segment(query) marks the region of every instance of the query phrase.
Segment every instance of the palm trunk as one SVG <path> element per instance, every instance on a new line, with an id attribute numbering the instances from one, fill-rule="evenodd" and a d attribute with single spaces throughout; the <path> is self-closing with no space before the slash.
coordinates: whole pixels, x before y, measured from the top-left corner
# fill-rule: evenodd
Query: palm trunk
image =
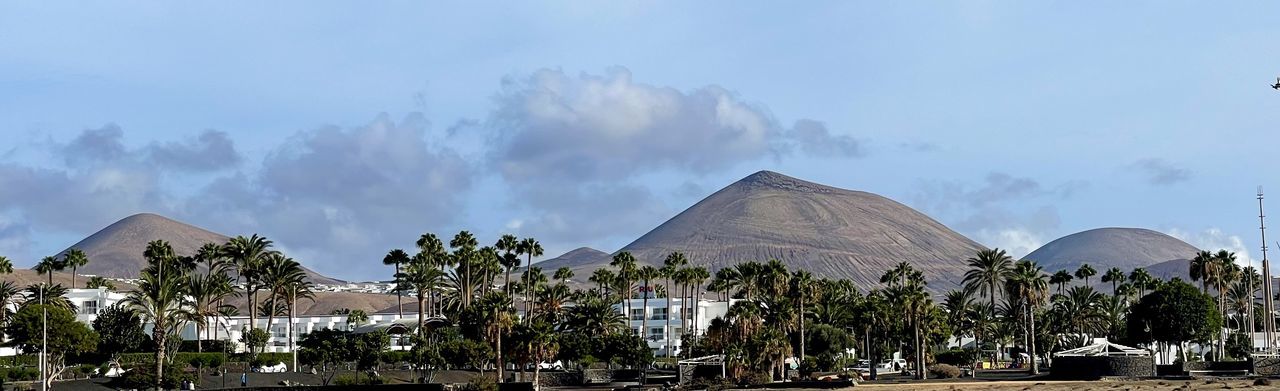
<path id="1" fill-rule="evenodd" d="M 426 317 L 424 313 L 425 309 L 425 303 L 426 299 L 423 291 L 419 289 L 417 294 L 418 314 L 418 330 L 419 336 L 425 336 L 425 319 Z"/>
<path id="2" fill-rule="evenodd" d="M 799 316 L 800 345 L 800 363 L 804 363 L 806 350 L 805 343 L 805 336 L 804 313 L 804 299 L 802 295 L 799 300 L 800 305 L 799 306 L 800 311 Z"/>
<path id="3" fill-rule="evenodd" d="M 671 320 L 672 314 L 671 295 L 672 293 L 670 283 L 671 283 L 670 278 L 666 278 L 666 290 L 665 294 L 666 298 L 666 315 L 664 332 L 666 337 L 666 354 L 668 358 L 673 358 L 672 345 L 672 337 Z"/>
<path id="4" fill-rule="evenodd" d="M 1035 324 L 1034 310 L 1029 310 L 1030 330 L 1031 337 L 1029 339 L 1029 355 L 1031 363 L 1031 375 L 1039 375 L 1039 367 L 1036 358 Z"/>
<path id="5" fill-rule="evenodd" d="M 503 383 L 505 379 L 504 372 L 504 366 L 501 331 L 499 330 L 496 334 L 496 353 L 497 375 L 497 383 Z"/>
<path id="6" fill-rule="evenodd" d="M 396 269 L 396 279 L 395 277 L 397 300 L 397 319 L 403 319 L 403 306 L 402 302 L 403 292 L 400 286 L 400 276 L 401 272 L 400 263 L 396 261 L 395 265 Z M 421 313 L 418 315 L 421 316 Z"/>
<path id="7" fill-rule="evenodd" d="M 642 338 L 646 336 L 649 332 L 648 323 L 649 318 L 648 313 L 648 308 L 647 304 L 649 295 L 646 291 L 643 296 L 642 303 L 643 312 L 642 319 Z M 649 281 L 645 280 L 645 284 L 646 290 L 649 285 Z"/>
<path id="8" fill-rule="evenodd" d="M 163 325 L 159 324 L 155 324 L 153 327 L 153 340 L 156 341 L 156 361 L 155 365 L 156 373 L 156 389 L 162 389 L 163 373 L 163 367 L 166 356 L 166 337 L 163 329 Z"/>
<path id="9" fill-rule="evenodd" d="M 72 272 L 71 286 L 70 288 L 74 289 L 76 288 L 76 284 L 77 267 L 74 265 L 72 265 L 72 269 L 73 273 Z"/>
<path id="10" fill-rule="evenodd" d="M 250 304 L 249 308 L 250 316 L 250 321 L 249 330 L 251 331 L 256 328 L 257 312 L 257 290 L 255 287 L 250 293 Z"/>
<path id="11" fill-rule="evenodd" d="M 507 266 L 504 281 L 504 288 L 508 296 L 511 296 L 511 292 L 510 277 L 512 268 L 508 267 Z"/>
<path id="12" fill-rule="evenodd" d="M 287 327 L 288 347 L 292 355 L 292 368 L 293 372 L 298 372 L 298 353 L 294 346 L 294 337 L 293 323 L 295 307 L 295 300 L 290 300 L 288 303 L 288 323 Z"/>
<path id="13" fill-rule="evenodd" d="M 533 385 L 535 390 L 540 389 L 539 383 L 540 373 L 540 364 L 541 360 L 535 360 L 538 361 L 534 366 Z M 541 347 L 538 348 L 541 349 Z"/>
<path id="14" fill-rule="evenodd" d="M 992 313 L 993 315 L 996 307 L 995 304 L 995 296 L 996 290 L 994 282 L 990 286 L 990 302 Z M 991 363 L 993 368 L 995 367 L 997 362 L 999 353 L 999 348 L 993 353 L 991 357 Z"/>

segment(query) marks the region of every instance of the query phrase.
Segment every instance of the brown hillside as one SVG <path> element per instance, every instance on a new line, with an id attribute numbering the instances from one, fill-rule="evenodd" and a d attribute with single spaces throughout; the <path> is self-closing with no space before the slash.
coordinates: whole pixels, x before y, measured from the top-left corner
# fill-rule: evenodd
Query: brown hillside
<path id="1" fill-rule="evenodd" d="M 984 247 L 912 208 L 876 194 L 841 189 L 805 181 L 768 171 L 761 171 L 736 182 L 704 199 L 623 248 L 643 262 L 657 265 L 672 251 L 683 251 L 694 265 L 706 265 L 713 271 L 747 261 L 778 259 L 794 270 L 807 270 L 819 277 L 851 279 L 861 287 L 879 286 L 879 276 L 898 262 L 907 261 L 923 273 L 932 291 L 955 289 L 965 271 L 964 260 Z"/>
<path id="2" fill-rule="evenodd" d="M 148 242 L 155 240 L 166 240 L 173 247 L 176 253 L 189 256 L 205 243 L 225 243 L 229 237 L 158 215 L 145 213 L 127 217 L 104 228 L 67 249 L 77 248 L 85 252 L 90 261 L 88 265 L 76 271 L 79 273 L 121 278 L 136 278 L 146 262 L 142 255 Z M 342 281 L 321 275 L 308 269 L 307 273 L 313 282 L 323 284 L 338 284 Z"/>

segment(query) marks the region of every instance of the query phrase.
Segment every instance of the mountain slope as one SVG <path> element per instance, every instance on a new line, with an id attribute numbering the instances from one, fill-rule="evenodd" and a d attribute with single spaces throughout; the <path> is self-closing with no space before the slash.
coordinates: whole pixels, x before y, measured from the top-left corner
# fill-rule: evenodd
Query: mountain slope
<path id="1" fill-rule="evenodd" d="M 591 272 L 603 265 L 607 265 L 611 259 L 611 254 L 588 247 L 582 247 L 570 251 L 555 258 L 550 259 L 535 263 L 534 266 L 540 267 L 544 273 L 550 275 L 560 268 L 566 267 L 571 269 L 575 275 L 574 280 L 586 281 Z"/>
<path id="2" fill-rule="evenodd" d="M 77 270 L 77 273 L 122 278 L 136 278 L 146 262 L 142 255 L 148 242 L 155 240 L 165 240 L 171 245 L 176 253 L 182 255 L 193 255 L 200 246 L 206 243 L 225 244 L 229 237 L 154 214 L 143 213 L 130 216 L 108 226 L 68 248 L 76 248 L 85 252 L 90 261 L 88 265 Z M 338 284 L 342 281 L 324 276 L 307 269 L 306 273 L 314 283 L 327 284 Z"/>
<path id="3" fill-rule="evenodd" d="M 693 265 L 704 265 L 713 271 L 745 261 L 778 259 L 794 270 L 808 270 L 818 277 L 847 278 L 864 287 L 877 286 L 882 273 L 903 260 L 923 272 L 931 290 L 940 291 L 956 287 L 965 271 L 964 260 L 984 247 L 912 208 L 876 194 L 836 188 L 805 181 L 768 171 L 761 171 L 736 182 L 704 199 L 623 248 L 632 253 L 642 262 L 657 265 L 672 251 L 684 252 Z"/>
<path id="4" fill-rule="evenodd" d="M 1117 267 L 1126 271 L 1141 267 L 1145 268 L 1169 261 L 1191 259 L 1199 249 L 1181 240 L 1153 230 L 1137 228 L 1100 228 L 1075 233 L 1052 241 L 1027 255 L 1025 259 L 1035 260 L 1047 271 L 1067 270 L 1072 272 L 1081 265 L 1087 263 L 1101 274 L 1111 267 Z M 1177 263 L 1170 263 L 1159 268 L 1162 273 L 1176 271 L 1170 268 Z"/>

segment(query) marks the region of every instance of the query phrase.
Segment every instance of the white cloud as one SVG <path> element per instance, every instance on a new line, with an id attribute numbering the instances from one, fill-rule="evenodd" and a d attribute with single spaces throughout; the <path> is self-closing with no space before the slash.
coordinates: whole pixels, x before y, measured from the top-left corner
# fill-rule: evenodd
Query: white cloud
<path id="1" fill-rule="evenodd" d="M 1215 252 L 1219 250 L 1225 250 L 1236 253 L 1238 264 L 1247 265 L 1256 262 L 1252 256 L 1249 248 L 1241 237 L 1236 235 L 1231 235 L 1218 228 L 1209 228 L 1198 232 L 1194 232 L 1176 228 L 1166 229 L 1167 234 L 1184 241 L 1199 249 Z M 1259 263 L 1254 267 L 1260 267 Z"/>
<path id="2" fill-rule="evenodd" d="M 990 247 L 1003 249 L 1012 257 L 1018 259 L 1041 247 L 1045 243 L 1041 235 L 1026 229 L 1020 228 L 1008 228 L 1006 229 L 984 229 L 980 230 L 974 235 L 974 239 Z"/>

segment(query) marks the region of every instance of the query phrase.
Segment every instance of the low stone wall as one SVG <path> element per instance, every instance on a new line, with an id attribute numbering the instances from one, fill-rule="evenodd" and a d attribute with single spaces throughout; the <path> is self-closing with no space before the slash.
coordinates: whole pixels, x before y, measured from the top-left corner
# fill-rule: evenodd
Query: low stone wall
<path id="1" fill-rule="evenodd" d="M 553 372 L 540 372 L 538 376 L 538 382 L 541 387 L 574 387 L 583 385 L 583 374 L 579 372 L 561 371 Z M 514 372 L 512 378 L 517 382 L 532 382 L 534 375 L 532 371 L 526 371 L 522 377 L 520 372 Z"/>
<path id="2" fill-rule="evenodd" d="M 1183 370 L 1189 373 L 1192 371 L 1238 371 L 1243 370 L 1247 371 L 1252 370 L 1252 365 L 1250 361 L 1209 361 L 1205 362 L 1188 362 L 1183 365 Z"/>
<path id="3" fill-rule="evenodd" d="M 1153 361 L 1152 357 L 1132 356 L 1118 356 L 1108 357 L 1102 356 L 1100 357 L 1058 357 L 1054 359 L 1051 375 L 1057 378 L 1072 379 L 1098 379 L 1104 377 L 1142 377 L 1153 376 Z"/>
<path id="4" fill-rule="evenodd" d="M 1255 375 L 1262 376 L 1275 376 L 1280 375 L 1280 357 L 1272 356 L 1258 356 L 1251 359 L 1252 371 Z"/>

